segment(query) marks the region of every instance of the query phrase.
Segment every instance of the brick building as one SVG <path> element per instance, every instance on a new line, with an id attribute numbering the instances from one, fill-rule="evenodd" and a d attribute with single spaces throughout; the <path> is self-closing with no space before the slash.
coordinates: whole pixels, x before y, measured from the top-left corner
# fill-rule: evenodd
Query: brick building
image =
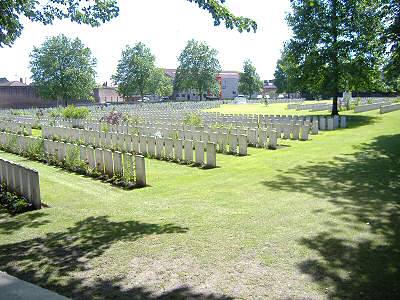
<path id="1" fill-rule="evenodd" d="M 20 81 L 9 81 L 5 78 L 0 78 L 0 108 L 18 108 L 41 107 L 57 106 L 57 101 L 53 100 L 45 100 L 38 96 L 34 86 L 25 84 L 21 78 Z M 94 89 L 94 102 L 103 104 L 106 103 L 123 102 L 123 98 L 118 93 L 116 88 L 105 85 Z M 89 101 L 79 101 L 78 104 L 89 104 L 94 103 Z"/>

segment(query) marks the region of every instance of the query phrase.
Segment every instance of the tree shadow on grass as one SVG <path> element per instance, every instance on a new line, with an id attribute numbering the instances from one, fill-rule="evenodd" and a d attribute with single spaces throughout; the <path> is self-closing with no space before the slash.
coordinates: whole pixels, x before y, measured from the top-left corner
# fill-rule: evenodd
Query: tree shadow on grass
<path id="1" fill-rule="evenodd" d="M 104 280 L 98 279 L 96 282 L 89 285 L 82 285 L 80 279 L 74 279 L 69 282 L 68 286 L 77 287 L 79 288 L 70 292 L 75 297 L 74 300 L 101 299 L 136 300 L 134 299 L 147 300 L 185 300 L 189 299 L 194 300 L 233 300 L 232 296 L 218 295 L 211 293 L 195 292 L 192 287 L 184 286 L 178 287 L 160 294 L 142 286 L 130 288 L 124 287 L 122 283 L 123 277 L 119 278 L 115 278 L 111 280 Z"/>
<path id="2" fill-rule="evenodd" d="M 130 289 L 125 289 L 121 283 L 122 278 L 116 278 L 106 281 L 98 280 L 93 283 L 88 283 L 83 279 L 76 276 L 76 272 L 89 272 L 91 268 L 90 264 L 91 260 L 102 255 L 106 251 L 115 243 L 121 241 L 135 241 L 148 235 L 185 233 L 188 229 L 170 224 L 161 225 L 134 221 L 118 222 L 111 221 L 106 216 L 90 217 L 77 223 L 62 232 L 48 233 L 43 237 L 31 239 L 25 241 L 0 245 L 0 269 L 22 279 L 39 285 L 74 299 L 202 299 L 227 299 L 211 295 L 197 294 L 187 287 L 183 287 L 161 295 L 156 295 L 142 287 Z"/>
<path id="3" fill-rule="evenodd" d="M 300 263 L 299 268 L 303 273 L 308 274 L 323 287 L 330 287 L 329 297 L 343 299 L 400 299 L 400 134 L 377 137 L 371 144 L 364 144 L 356 147 L 358 151 L 354 154 L 336 157 L 331 161 L 322 164 L 301 166 L 284 173 L 271 182 L 262 182 L 269 188 L 294 192 L 309 193 L 321 201 L 329 201 L 337 208 L 329 213 L 340 220 L 339 224 L 326 224 L 327 230 L 320 232 L 313 237 L 307 236 L 300 239 L 299 243 L 317 252 L 321 259 L 309 259 Z M 364 238 L 343 238 L 343 232 L 347 229 L 362 235 L 364 230 L 368 230 L 371 235 Z"/>
<path id="4" fill-rule="evenodd" d="M 13 216 L 9 214 L 3 209 L 0 208 L 0 234 L 11 234 L 15 231 L 17 231 L 24 227 L 31 228 L 37 228 L 50 222 L 47 220 L 39 220 L 44 217 L 48 215 L 40 211 L 31 212 Z"/>
<path id="5" fill-rule="evenodd" d="M 348 115 L 346 116 L 347 122 L 347 128 L 357 128 L 362 126 L 371 125 L 377 122 L 379 117 L 360 115 Z"/>

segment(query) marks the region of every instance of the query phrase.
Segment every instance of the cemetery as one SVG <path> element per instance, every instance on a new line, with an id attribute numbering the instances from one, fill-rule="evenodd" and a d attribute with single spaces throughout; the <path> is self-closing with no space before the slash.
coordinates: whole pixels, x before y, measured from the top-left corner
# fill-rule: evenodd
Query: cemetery
<path id="1" fill-rule="evenodd" d="M 289 300 L 400 299 L 400 0 L 346 1 L 185 0 L 169 1 L 68 0 L 22 1 L 2 0 L 0 18 L 0 300 L 211 300 L 258 299 Z"/>
<path id="2" fill-rule="evenodd" d="M 146 293 L 134 286 L 144 286 L 155 295 L 164 289 L 170 296 L 191 295 L 197 290 L 203 298 L 209 290 L 216 294 L 247 298 L 268 293 L 273 298 L 279 298 L 280 288 L 263 283 L 271 270 L 287 284 L 295 287 L 289 294 L 297 296 L 323 293 L 318 284 L 306 277 L 298 277 L 296 269 L 300 266 L 305 274 L 312 274 L 308 261 L 324 256 L 339 221 L 347 219 L 340 229 L 344 240 L 355 238 L 374 239 L 375 233 L 365 233 L 364 228 L 369 225 L 363 220 L 374 218 L 378 206 L 379 215 L 390 214 L 397 201 L 398 181 L 393 181 L 391 173 L 399 171 L 399 165 L 390 159 L 398 157 L 400 119 L 398 103 L 381 105 L 378 99 L 373 99 L 381 108 L 359 112 L 357 108 L 341 112 L 340 116 L 330 117 L 327 103 L 281 101 L 277 103 L 231 104 L 220 101 L 118 105 L 110 107 L 91 106 L 89 116 L 84 119 L 67 119 L 54 115 L 51 109 L 27 109 L 22 111 L 2 110 L 0 126 L 0 177 L 9 189 L 30 199 L 38 210 L 14 216 L 1 212 L 0 238 L 6 233 L 8 242 L 0 244 L 0 263 L 6 271 L 74 299 L 86 299 L 80 291 L 85 288 L 91 295 L 102 292 L 102 297 L 139 295 Z M 74 160 L 85 169 L 107 177 L 125 178 L 139 188 L 127 190 L 84 175 L 70 167 Z M 382 283 L 368 278 L 365 284 L 355 279 L 329 286 L 329 293 L 340 295 L 348 284 L 355 290 L 378 289 Z M 370 271 L 357 256 L 359 243 L 356 239 L 346 250 L 352 255 L 352 263 L 364 273 Z M 386 278 L 385 286 L 395 286 L 395 280 L 383 269 L 388 260 L 370 266 Z M 240 271 L 242 289 L 235 290 L 228 275 Z M 174 290 L 177 278 L 190 288 L 186 294 Z M 157 268 L 162 273 L 148 274 L 146 270 L 154 268 L 153 255 L 158 257 Z M 328 261 L 317 265 L 328 272 L 336 273 Z M 107 122 L 109 115 L 124 115 L 116 122 Z M 347 262 L 347 254 L 338 253 L 338 263 Z M 41 149 L 41 159 L 35 158 L 33 149 Z M 378 249 L 370 248 L 366 255 L 378 255 Z M 45 265 L 51 281 L 42 276 Z M 209 276 L 215 278 L 210 285 L 204 285 Z M 91 231 L 99 238 L 86 238 Z M 389 243 L 383 251 L 394 251 Z M 384 238 L 390 228 L 378 234 Z M 93 272 L 97 274 L 98 281 L 93 281 Z M 79 276 L 80 280 L 72 281 L 72 276 Z M 104 283 L 111 288 L 104 290 Z"/>

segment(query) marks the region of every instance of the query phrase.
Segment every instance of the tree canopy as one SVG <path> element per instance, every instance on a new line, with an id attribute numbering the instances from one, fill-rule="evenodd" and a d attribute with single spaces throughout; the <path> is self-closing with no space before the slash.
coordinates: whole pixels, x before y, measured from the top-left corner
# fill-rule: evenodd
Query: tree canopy
<path id="1" fill-rule="evenodd" d="M 38 93 L 42 98 L 52 100 L 85 100 L 93 98 L 93 89 L 95 88 L 96 60 L 92 57 L 91 50 L 83 45 L 80 39 L 70 39 L 64 35 L 60 35 L 46 39 L 40 47 L 35 47 L 30 55 L 30 65 L 33 83 L 36 88 Z"/>
<path id="2" fill-rule="evenodd" d="M 210 47 L 205 43 L 193 40 L 190 40 L 178 58 L 179 64 L 176 74 L 175 82 L 176 90 L 196 90 L 200 95 L 200 99 L 203 99 L 203 95 L 208 92 L 214 93 L 218 89 L 217 80 L 216 81 L 217 76 L 221 70 L 220 64 L 217 58 L 218 51 Z"/>
<path id="3" fill-rule="evenodd" d="M 384 68 L 384 72 L 385 82 L 391 90 L 400 91 L 400 1 L 396 0 L 388 0 L 384 8 L 384 24 L 386 25 L 386 29 L 385 40 L 387 44 L 388 52 L 387 60 Z"/>
<path id="4" fill-rule="evenodd" d="M 24 16 L 31 21 L 46 24 L 44 25 L 52 24 L 55 19 L 69 19 L 73 22 L 87 24 L 93 26 L 98 26 L 118 16 L 119 10 L 117 0 L 101 0 L 91 1 L 69 0 L 50 0 L 46 1 L 30 0 L 2 0 L 0 3 L 0 10 L 1 14 L 0 21 L 0 47 L 11 46 L 21 34 L 23 30 L 23 26 L 21 22 L 21 17 Z M 224 23 L 227 28 L 232 29 L 236 28 L 239 32 L 246 31 L 257 30 L 257 26 L 256 22 L 248 18 L 234 15 L 224 4 L 226 0 L 185 0 L 195 3 L 201 8 L 209 12 L 214 20 L 214 26 Z"/>
<path id="5" fill-rule="evenodd" d="M 243 72 L 240 74 L 239 85 L 239 91 L 244 94 L 249 96 L 250 99 L 253 94 L 258 93 L 262 90 L 262 82 L 260 79 L 260 77 L 256 71 L 255 67 L 250 60 L 245 60 L 243 68 Z"/>
<path id="6" fill-rule="evenodd" d="M 292 11 L 286 19 L 293 32 L 293 37 L 286 45 L 276 70 L 277 84 L 281 89 L 285 86 L 307 94 L 333 97 L 333 109 L 332 114 L 337 114 L 337 99 L 340 91 L 359 91 L 376 90 L 381 88 L 381 72 L 382 60 L 386 45 L 382 41 L 384 30 L 382 19 L 382 2 L 377 0 L 293 0 L 291 3 Z"/>
<path id="7" fill-rule="evenodd" d="M 165 74 L 165 70 L 161 68 L 154 68 L 151 74 L 150 79 L 149 92 L 154 95 L 157 95 L 163 97 L 168 97 L 172 95 L 173 91 L 173 86 L 172 79 L 168 76 Z"/>
<path id="8" fill-rule="evenodd" d="M 146 93 L 149 93 L 152 86 L 152 77 L 155 67 L 155 57 L 144 43 L 140 42 L 133 47 L 127 46 L 122 52 L 122 56 L 118 63 L 116 74 L 112 77 L 114 81 L 118 86 L 118 91 L 125 97 L 137 94 L 141 95 L 142 99 Z"/>

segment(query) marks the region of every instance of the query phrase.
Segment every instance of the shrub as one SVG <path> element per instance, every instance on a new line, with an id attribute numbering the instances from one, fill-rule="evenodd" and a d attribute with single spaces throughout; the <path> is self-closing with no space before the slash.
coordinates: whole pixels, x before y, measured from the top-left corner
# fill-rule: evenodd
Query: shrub
<path id="1" fill-rule="evenodd" d="M 22 213 L 27 211 L 32 210 L 32 206 L 29 200 L 23 197 L 11 192 L 7 191 L 7 187 L 4 183 L 0 185 L 0 205 L 8 211 L 9 213 L 14 214 Z"/>
<path id="2" fill-rule="evenodd" d="M 59 107 L 58 108 L 52 109 L 49 114 L 51 116 L 49 117 L 56 118 L 62 117 L 63 113 L 63 109 Z"/>
<path id="3" fill-rule="evenodd" d="M 5 150 L 10 152 L 15 153 L 17 152 L 17 136 L 15 135 L 8 135 L 6 138 L 6 142 L 4 146 Z"/>
<path id="4" fill-rule="evenodd" d="M 105 123 L 101 123 L 101 131 L 106 132 L 106 133 L 110 132 L 110 128 L 109 124 Z"/>
<path id="5" fill-rule="evenodd" d="M 107 115 L 103 116 L 100 120 L 100 122 L 105 122 L 110 125 L 119 125 L 121 122 L 123 118 L 123 114 L 114 110 L 113 110 Z"/>
<path id="6" fill-rule="evenodd" d="M 28 115 L 30 114 L 26 111 L 22 110 L 11 110 L 10 113 L 12 115 L 19 116 Z"/>
<path id="7" fill-rule="evenodd" d="M 84 107 L 76 107 L 73 105 L 68 105 L 67 107 L 62 110 L 62 116 L 67 119 L 85 119 L 89 116 L 90 112 L 88 108 Z"/>
<path id="8" fill-rule="evenodd" d="M 212 130 L 221 129 L 219 128 L 224 128 L 224 127 L 223 123 L 219 123 L 217 122 L 211 125 L 211 127 Z"/>
<path id="9" fill-rule="evenodd" d="M 44 159 L 45 155 L 44 146 L 44 140 L 42 139 L 37 139 L 35 140 L 31 140 L 28 145 L 28 146 L 26 153 L 27 157 L 34 160 L 40 160 Z"/>
<path id="10" fill-rule="evenodd" d="M 85 165 L 85 162 L 81 161 L 80 156 L 80 149 L 77 147 L 69 147 L 67 150 L 66 154 L 65 163 L 66 168 L 73 171 L 76 171 L 84 169 Z"/>
<path id="11" fill-rule="evenodd" d="M 141 120 L 138 116 L 131 116 L 127 114 L 123 115 L 123 122 L 129 125 L 136 126 L 140 124 Z"/>
<path id="12" fill-rule="evenodd" d="M 189 113 L 185 115 L 184 122 L 185 125 L 196 126 L 200 126 L 202 122 L 202 120 L 199 114 L 197 113 Z"/>

